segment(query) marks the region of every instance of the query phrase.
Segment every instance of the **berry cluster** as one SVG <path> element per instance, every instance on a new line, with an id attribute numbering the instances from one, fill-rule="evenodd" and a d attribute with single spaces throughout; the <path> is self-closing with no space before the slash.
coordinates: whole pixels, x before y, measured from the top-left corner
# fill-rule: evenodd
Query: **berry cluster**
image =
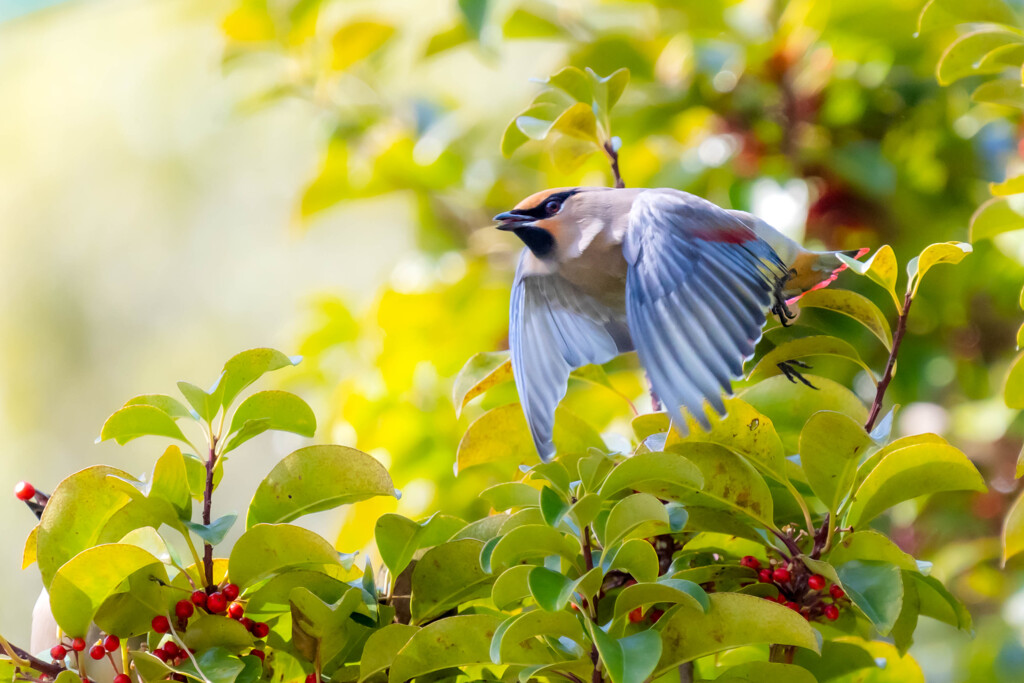
<path id="1" fill-rule="evenodd" d="M 96 642 L 89 650 L 89 656 L 94 660 L 100 660 L 107 657 L 110 661 L 115 673 L 112 683 L 131 683 L 131 678 L 125 673 L 119 672 L 116 661 L 111 654 L 121 647 L 120 637 L 109 634 Z M 83 638 L 79 637 L 74 639 L 64 638 L 50 649 L 50 655 L 54 662 L 61 664 L 71 652 L 76 653 L 76 658 L 86 650 L 87 644 Z M 88 678 L 83 678 L 82 683 L 91 683 Z"/>
<path id="2" fill-rule="evenodd" d="M 646 619 L 652 623 L 656 623 L 664 613 L 664 610 L 656 608 L 649 609 L 645 616 L 641 607 L 637 607 L 629 612 L 628 619 L 630 623 L 638 623 Z"/>
<path id="3" fill-rule="evenodd" d="M 842 588 L 834 584 L 829 587 L 827 579 L 823 575 L 807 573 L 801 564 L 798 569 L 789 563 L 784 564 L 772 559 L 769 567 L 763 567 L 758 559 L 752 556 L 746 556 L 741 559 L 740 564 L 757 572 L 759 583 L 772 584 L 779 590 L 777 597 L 765 596 L 765 599 L 777 602 L 801 614 L 808 621 L 819 620 L 823 617 L 832 622 L 839 618 L 841 608 L 849 602 Z M 821 593 L 827 586 L 829 592 Z"/>
<path id="4" fill-rule="evenodd" d="M 194 590 L 188 599 L 182 599 L 175 604 L 174 611 L 179 631 L 187 630 L 188 620 L 200 609 L 211 615 L 224 615 L 239 622 L 256 638 L 261 640 L 266 638 L 271 630 L 266 622 L 256 622 L 250 618 L 244 616 L 245 608 L 242 603 L 236 601 L 239 595 L 239 587 L 235 584 L 229 583 L 210 593 L 203 590 Z M 152 653 L 163 661 L 177 665 L 186 654 L 173 641 L 169 641 Z M 154 632 L 161 634 L 168 633 L 171 629 L 169 617 L 158 614 L 151 622 L 151 627 Z M 264 661 L 266 655 L 262 649 L 254 648 L 248 653 Z M 173 646 L 169 651 L 167 646 Z"/>

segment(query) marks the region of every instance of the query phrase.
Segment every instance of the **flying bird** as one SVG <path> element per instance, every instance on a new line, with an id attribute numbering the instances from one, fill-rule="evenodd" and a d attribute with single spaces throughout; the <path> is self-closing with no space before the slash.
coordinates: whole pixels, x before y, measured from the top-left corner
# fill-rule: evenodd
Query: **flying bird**
<path id="1" fill-rule="evenodd" d="M 786 302 L 832 281 L 845 266 L 834 253 L 809 251 L 750 213 L 725 209 L 694 195 L 671 189 L 580 187 L 545 190 L 527 197 L 512 210 L 494 216 L 498 229 L 514 232 L 525 245 L 518 263 L 511 297 L 509 339 L 513 372 L 524 414 L 540 457 L 549 461 L 555 450 L 552 440 L 555 408 L 565 395 L 571 370 L 585 365 L 605 363 L 621 353 L 636 350 L 656 395 L 684 430 L 683 408 L 705 429 L 711 429 L 705 405 L 724 416 L 724 394 L 731 394 L 731 381 L 743 377 L 743 363 L 752 356 L 770 310 L 783 322 L 792 317 Z M 865 250 L 842 253 L 858 258 Z"/>

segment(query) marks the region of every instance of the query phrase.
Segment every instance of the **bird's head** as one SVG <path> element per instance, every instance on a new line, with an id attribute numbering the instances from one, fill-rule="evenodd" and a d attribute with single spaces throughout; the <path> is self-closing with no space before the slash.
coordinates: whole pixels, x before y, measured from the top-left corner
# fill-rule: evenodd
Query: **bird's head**
<path id="1" fill-rule="evenodd" d="M 494 216 L 494 220 L 499 222 L 497 229 L 514 232 L 539 259 L 550 258 L 556 254 L 560 239 L 567 236 L 566 224 L 572 219 L 579 196 L 587 188 L 557 188 L 542 191 L 525 198 L 511 210 Z"/>

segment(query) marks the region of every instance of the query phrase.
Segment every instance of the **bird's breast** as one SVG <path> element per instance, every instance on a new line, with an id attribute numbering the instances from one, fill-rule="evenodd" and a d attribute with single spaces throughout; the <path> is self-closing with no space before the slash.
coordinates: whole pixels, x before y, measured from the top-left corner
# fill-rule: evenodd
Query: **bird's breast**
<path id="1" fill-rule="evenodd" d="M 582 291 L 617 312 L 625 312 L 625 294 L 627 265 L 621 250 L 621 245 L 593 245 L 576 258 L 559 264 L 559 274 Z"/>

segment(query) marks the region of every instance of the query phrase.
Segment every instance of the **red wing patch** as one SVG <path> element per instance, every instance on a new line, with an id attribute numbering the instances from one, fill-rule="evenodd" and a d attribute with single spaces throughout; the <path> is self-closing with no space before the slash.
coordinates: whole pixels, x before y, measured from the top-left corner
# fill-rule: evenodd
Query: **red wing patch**
<path id="1" fill-rule="evenodd" d="M 693 237 L 709 242 L 727 243 L 734 244 L 742 244 L 748 242 L 757 238 L 754 232 L 745 226 L 741 225 L 730 225 L 728 226 L 694 230 L 692 232 Z"/>

